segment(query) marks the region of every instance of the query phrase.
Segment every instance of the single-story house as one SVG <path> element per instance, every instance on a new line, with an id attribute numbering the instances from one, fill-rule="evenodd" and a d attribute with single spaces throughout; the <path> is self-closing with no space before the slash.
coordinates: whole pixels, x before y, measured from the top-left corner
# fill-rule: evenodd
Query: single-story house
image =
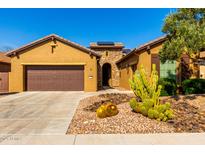
<path id="1" fill-rule="evenodd" d="M 188 68 L 190 64 L 190 60 L 187 55 L 183 55 L 180 62 L 172 61 L 164 64 L 160 63 L 158 52 L 162 46 L 163 42 L 167 39 L 166 36 L 161 37 L 149 42 L 134 49 L 130 52 L 125 54 L 123 44 L 119 42 L 94 42 L 87 48 L 54 34 L 52 34 L 30 43 L 17 49 L 7 52 L 6 55 L 0 54 L 3 59 L 0 59 L 0 77 L 2 78 L 1 82 L 1 91 L 17 92 L 28 91 L 83 91 L 87 92 L 92 91 L 96 91 L 107 86 L 112 87 L 121 87 L 126 89 L 130 89 L 128 81 L 132 76 L 136 69 L 138 69 L 142 64 L 150 74 L 151 70 L 152 63 L 156 64 L 159 75 L 161 78 L 170 77 L 175 78 L 178 82 L 191 76 L 191 73 Z"/>
<path id="2" fill-rule="evenodd" d="M 10 64 L 10 59 L 9 57 L 4 54 L 6 53 L 0 52 L 0 93 L 3 92 L 8 92 L 9 90 L 9 72 L 11 71 Z"/>

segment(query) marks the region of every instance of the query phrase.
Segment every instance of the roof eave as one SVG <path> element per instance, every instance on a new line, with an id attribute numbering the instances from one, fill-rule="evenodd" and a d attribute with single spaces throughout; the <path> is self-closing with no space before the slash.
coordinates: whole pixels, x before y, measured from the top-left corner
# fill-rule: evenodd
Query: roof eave
<path id="1" fill-rule="evenodd" d="M 11 64 L 11 62 L 1 61 L 0 62 L 0 63 Z"/>
<path id="2" fill-rule="evenodd" d="M 88 52 L 88 53 L 93 55 L 97 57 L 101 57 L 101 55 L 97 54 L 98 53 L 94 53 L 96 52 L 92 50 L 87 48 L 75 43 L 60 37 L 60 36 L 54 34 L 50 34 L 52 35 L 49 35 L 43 38 L 30 43 L 17 49 L 10 51 L 6 53 L 6 56 L 10 56 L 14 55 L 14 57 L 16 53 L 27 49 L 41 43 L 51 39 L 56 39 L 60 41 L 70 45 L 81 50 Z"/>
<path id="3" fill-rule="evenodd" d="M 146 47 L 150 47 L 159 43 L 164 42 L 167 38 L 167 36 L 162 36 L 161 38 L 157 38 L 159 39 L 153 42 L 149 43 L 148 43 L 137 48 L 134 48 L 130 53 L 123 57 L 115 63 L 117 64 L 117 65 L 122 62 L 128 58 L 130 58 L 128 57 L 132 55 L 133 54 L 137 54 L 135 53 L 143 50 L 148 48 Z"/>

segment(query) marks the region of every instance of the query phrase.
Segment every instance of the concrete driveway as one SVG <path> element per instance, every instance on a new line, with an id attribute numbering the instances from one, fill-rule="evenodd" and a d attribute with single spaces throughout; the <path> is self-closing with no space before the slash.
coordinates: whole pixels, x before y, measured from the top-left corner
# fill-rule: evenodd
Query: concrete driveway
<path id="1" fill-rule="evenodd" d="M 0 98 L 0 135 L 52 135 L 64 135 L 66 132 L 69 124 L 73 116 L 80 99 L 84 98 L 87 94 L 83 92 L 24 92 L 17 94 L 11 95 Z"/>

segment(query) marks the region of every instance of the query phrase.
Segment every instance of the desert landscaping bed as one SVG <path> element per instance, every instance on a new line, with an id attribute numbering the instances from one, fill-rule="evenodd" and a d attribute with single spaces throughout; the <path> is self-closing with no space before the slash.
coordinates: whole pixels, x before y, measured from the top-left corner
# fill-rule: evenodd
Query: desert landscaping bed
<path id="1" fill-rule="evenodd" d="M 112 93 L 110 94 L 103 94 L 96 96 L 91 97 L 81 100 L 79 105 L 68 129 L 67 134 L 109 134 L 142 133 L 162 133 L 185 132 L 205 132 L 205 95 L 194 95 L 174 97 L 162 97 L 161 100 L 171 102 L 173 111 L 175 112 L 175 118 L 166 122 L 160 122 L 156 120 L 147 118 L 141 114 L 133 112 L 130 107 L 128 101 L 135 96 L 132 94 Z M 118 106 L 119 112 L 116 116 L 109 117 L 101 119 L 96 117 L 96 109 L 101 105 L 110 101 Z"/>

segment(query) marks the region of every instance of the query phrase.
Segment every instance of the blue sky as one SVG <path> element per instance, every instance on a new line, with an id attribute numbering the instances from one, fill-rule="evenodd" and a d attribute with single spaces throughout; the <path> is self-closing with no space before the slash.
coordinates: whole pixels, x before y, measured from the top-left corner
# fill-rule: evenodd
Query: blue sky
<path id="1" fill-rule="evenodd" d="M 30 42 L 50 34 L 53 33 L 57 34 L 65 38 L 85 46 L 88 47 L 90 42 L 103 41 L 110 41 L 121 42 L 125 44 L 126 48 L 133 48 L 139 46 L 139 45 L 163 35 L 161 29 L 163 25 L 163 21 L 166 16 L 175 9 L 0 9 L 0 50 L 4 49 L 6 45 L 13 48 L 17 48 Z"/>

